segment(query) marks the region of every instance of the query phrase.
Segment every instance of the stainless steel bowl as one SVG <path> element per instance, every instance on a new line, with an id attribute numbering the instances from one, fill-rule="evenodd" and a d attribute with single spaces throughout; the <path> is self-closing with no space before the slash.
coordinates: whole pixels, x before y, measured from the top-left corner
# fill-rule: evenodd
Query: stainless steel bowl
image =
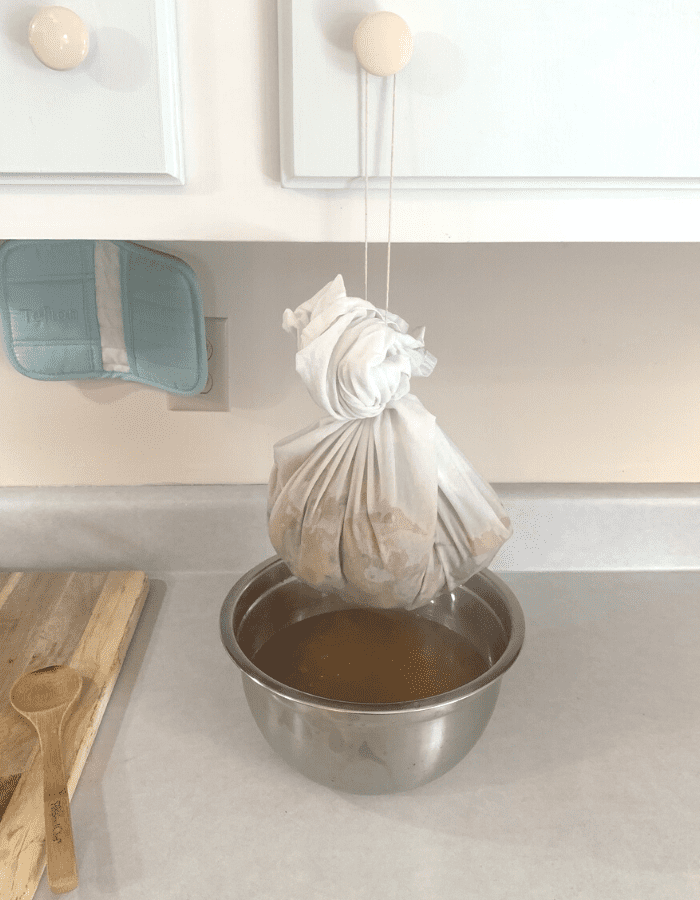
<path id="1" fill-rule="evenodd" d="M 279 557 L 272 557 L 251 570 L 236 583 L 222 605 L 220 624 L 223 644 L 242 674 L 244 691 L 254 719 L 267 741 L 289 764 L 313 780 L 335 789 L 362 794 L 378 794 L 409 790 L 441 776 L 463 759 L 482 735 L 495 707 L 502 677 L 516 659 L 524 642 L 525 624 L 521 605 L 508 587 L 489 570 L 482 570 L 464 585 L 409 613 L 439 622 L 466 637 L 490 664 L 485 674 L 454 691 L 406 703 L 366 704 L 329 700 L 298 691 L 270 677 L 251 662 L 251 658 L 274 633 L 296 621 L 349 606 L 339 596 L 321 594 L 298 580 Z"/>

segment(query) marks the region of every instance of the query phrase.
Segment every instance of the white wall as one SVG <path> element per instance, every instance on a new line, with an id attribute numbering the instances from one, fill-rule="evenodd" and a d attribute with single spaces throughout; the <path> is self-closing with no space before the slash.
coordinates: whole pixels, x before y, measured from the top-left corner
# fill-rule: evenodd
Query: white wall
<path id="1" fill-rule="evenodd" d="M 439 360 L 429 379 L 413 379 L 413 390 L 480 473 L 491 482 L 700 482 L 700 248 L 694 244 L 531 244 L 392 245 L 391 309 L 414 326 L 426 324 L 426 346 Z M 283 309 L 299 305 L 340 272 L 351 295 L 363 293 L 363 244 L 180 243 L 144 242 L 182 257 L 198 274 L 207 316 L 229 316 L 231 409 L 228 413 L 170 412 L 164 393 L 138 385 L 111 381 L 41 382 L 19 375 L 0 352 L 0 485 L 211 483 L 266 483 L 275 441 L 315 420 L 320 414 L 294 371 L 294 340 L 280 328 Z M 370 247 L 370 300 L 384 306 L 386 246 Z"/>

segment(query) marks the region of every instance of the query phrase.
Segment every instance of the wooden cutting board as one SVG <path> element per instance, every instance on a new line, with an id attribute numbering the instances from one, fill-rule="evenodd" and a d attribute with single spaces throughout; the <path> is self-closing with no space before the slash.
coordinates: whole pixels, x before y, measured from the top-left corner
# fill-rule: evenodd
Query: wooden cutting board
<path id="1" fill-rule="evenodd" d="M 0 899 L 5 900 L 32 900 L 46 863 L 42 765 L 38 737 L 30 724 L 11 707 L 9 696 L 12 685 L 24 672 L 54 664 L 71 665 L 83 678 L 82 692 L 63 723 L 62 741 L 69 793 L 72 797 L 114 686 L 150 586 L 144 572 L 114 571 L 110 572 L 50 572 L 0 573 Z"/>

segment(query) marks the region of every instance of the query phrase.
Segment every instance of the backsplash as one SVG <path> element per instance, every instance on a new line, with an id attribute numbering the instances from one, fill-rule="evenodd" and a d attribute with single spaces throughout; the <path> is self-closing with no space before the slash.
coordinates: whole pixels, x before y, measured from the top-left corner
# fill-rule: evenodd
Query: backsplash
<path id="1" fill-rule="evenodd" d="M 266 511 L 267 487 L 259 485 L 175 485 L 99 487 L 0 488 L 0 570 L 81 570 L 140 569 L 150 572 L 243 572 L 276 553 L 269 540 Z M 488 567 L 494 571 L 700 571 L 700 552 L 696 538 L 700 498 L 700 484 L 493 484 L 511 520 L 514 532 Z"/>
<path id="2" fill-rule="evenodd" d="M 390 309 L 414 326 L 426 325 L 425 344 L 439 362 L 429 379 L 413 378 L 412 389 L 481 475 L 490 482 L 700 482 L 700 420 L 696 413 L 700 382 L 698 361 L 700 252 L 696 244 L 583 244 L 397 244 L 392 246 Z M 170 412 L 166 393 L 140 385 L 107 381 L 40 382 L 20 375 L 0 351 L 3 439 L 0 454 L 0 486 L 191 484 L 253 484 L 266 482 L 272 465 L 272 444 L 322 416 L 294 371 L 294 341 L 281 326 L 283 309 L 297 307 L 340 273 L 351 296 L 363 294 L 363 244 L 141 242 L 180 257 L 194 269 L 202 291 L 205 315 L 228 318 L 230 399 L 229 412 Z M 369 300 L 384 308 L 386 245 L 371 245 Z"/>

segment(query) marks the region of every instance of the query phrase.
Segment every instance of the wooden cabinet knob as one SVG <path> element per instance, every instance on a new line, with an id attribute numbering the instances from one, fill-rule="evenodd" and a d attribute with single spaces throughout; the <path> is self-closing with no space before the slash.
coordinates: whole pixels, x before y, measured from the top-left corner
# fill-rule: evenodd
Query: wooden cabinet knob
<path id="1" fill-rule="evenodd" d="M 407 23 L 395 13 L 381 11 L 366 16 L 359 24 L 354 34 L 353 47 L 358 60 L 364 69 L 371 74 L 381 76 L 393 75 L 402 69 L 410 60 L 413 49 L 413 38 Z"/>
<path id="2" fill-rule="evenodd" d="M 89 36 L 87 27 L 79 16 L 70 9 L 60 6 L 48 6 L 40 9 L 34 16 L 29 24 L 28 33 L 29 42 L 36 57 L 46 66 L 55 70 L 65 70 L 74 68 L 80 64 L 86 56 L 89 48 Z"/>

